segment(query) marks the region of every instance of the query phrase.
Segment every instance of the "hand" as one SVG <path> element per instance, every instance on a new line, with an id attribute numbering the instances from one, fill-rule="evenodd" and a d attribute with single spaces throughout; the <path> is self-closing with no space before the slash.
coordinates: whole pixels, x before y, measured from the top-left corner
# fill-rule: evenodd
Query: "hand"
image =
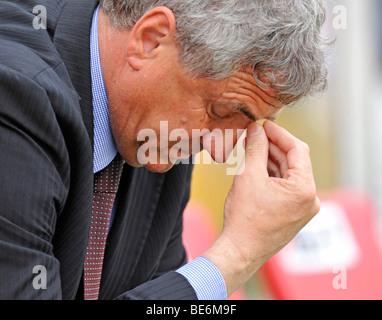
<path id="1" fill-rule="evenodd" d="M 225 203 L 224 222 L 223 232 L 219 238 L 204 255 L 214 263 L 220 270 L 226 283 L 227 290 L 229 295 L 242 285 L 258 270 L 260 266 L 292 240 L 295 236 L 319 211 L 320 205 L 316 192 L 308 146 L 274 123 L 266 121 L 263 127 L 255 123 L 249 125 L 246 145 L 245 166 L 241 174 L 236 176 Z"/>

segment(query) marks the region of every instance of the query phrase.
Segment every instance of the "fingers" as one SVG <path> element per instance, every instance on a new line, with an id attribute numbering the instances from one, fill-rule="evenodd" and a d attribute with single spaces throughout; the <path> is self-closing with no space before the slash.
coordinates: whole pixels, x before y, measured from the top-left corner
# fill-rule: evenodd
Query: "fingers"
<path id="1" fill-rule="evenodd" d="M 278 160 L 278 156 L 273 154 L 276 152 L 270 150 L 278 149 L 278 152 L 282 153 L 273 143 L 269 143 L 270 148 L 269 153 L 268 162 L 267 166 L 268 174 L 270 177 L 281 178 L 282 176 L 279 167 L 282 165 L 280 164 L 284 161 Z M 245 150 L 247 146 L 247 138 L 246 138 L 244 139 L 243 140 L 243 146 Z M 284 157 L 286 156 L 283 153 Z"/>
<path id="2" fill-rule="evenodd" d="M 263 127 L 255 123 L 250 124 L 248 128 L 246 143 L 245 170 L 259 181 L 266 181 L 259 178 L 267 178 L 271 177 L 303 182 L 304 185 L 313 185 L 314 181 L 309 148 L 305 143 L 296 138 L 286 130 L 267 120 Z"/>
<path id="3" fill-rule="evenodd" d="M 287 153 L 292 149 L 294 148 L 298 140 L 297 138 L 296 138 L 286 130 L 283 128 L 270 121 L 265 121 L 263 125 L 267 135 L 270 141 L 271 141 L 280 148 L 283 152 Z"/>
<path id="4" fill-rule="evenodd" d="M 310 152 L 309 147 L 305 143 L 301 141 L 296 138 L 286 130 L 280 127 L 274 123 L 270 121 L 266 121 L 264 124 L 264 128 L 268 138 L 273 145 L 278 146 L 276 147 L 280 150 L 278 151 L 271 146 L 273 153 L 279 157 L 279 159 L 283 159 L 280 151 L 285 154 L 286 159 L 286 163 L 283 162 L 283 169 L 285 169 L 285 164 L 288 169 L 296 169 L 306 171 L 311 170 Z M 285 170 L 282 171 L 285 173 Z"/>
<path id="5" fill-rule="evenodd" d="M 269 177 L 280 178 L 281 178 L 281 174 L 279 168 L 270 157 L 268 160 L 268 164 L 267 169 L 268 167 L 268 173 Z"/>
<path id="6" fill-rule="evenodd" d="M 256 171 L 253 173 L 260 177 L 268 177 L 268 172 L 267 168 L 268 166 L 268 162 L 269 146 L 268 139 L 262 126 L 254 122 L 248 126 L 247 131 L 246 145 L 245 164 L 245 170 Z"/>
<path id="7" fill-rule="evenodd" d="M 286 154 L 281 150 L 278 146 L 271 142 L 269 142 L 269 161 L 273 162 L 273 166 L 271 163 L 272 173 L 275 169 L 275 165 L 277 168 L 278 172 L 278 176 L 275 177 L 280 177 L 284 178 L 288 170 L 288 163 Z"/>

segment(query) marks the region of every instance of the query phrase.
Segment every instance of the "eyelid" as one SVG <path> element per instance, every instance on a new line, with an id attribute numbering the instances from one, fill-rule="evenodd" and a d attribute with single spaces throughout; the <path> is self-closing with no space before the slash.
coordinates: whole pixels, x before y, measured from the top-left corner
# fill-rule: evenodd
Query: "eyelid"
<path id="1" fill-rule="evenodd" d="M 257 118 L 250 113 L 245 109 L 246 110 L 241 110 L 242 115 L 243 114 L 252 121 L 256 122 L 258 121 Z"/>
<path id="2" fill-rule="evenodd" d="M 249 110 L 246 105 L 241 104 L 234 107 L 231 112 L 239 112 L 243 114 L 245 116 L 252 121 L 257 121 L 257 119 Z M 224 119 L 225 117 L 226 116 L 222 116 L 217 113 L 213 104 L 211 104 L 211 112 L 213 116 L 219 119 Z"/>
<path id="3" fill-rule="evenodd" d="M 250 112 L 248 107 L 247 106 L 243 104 L 240 104 L 235 107 L 235 111 L 240 112 L 245 115 L 245 116 L 251 120 L 256 122 L 257 120 L 256 116 L 255 116 Z"/>
<path id="4" fill-rule="evenodd" d="M 257 119 L 257 117 L 250 112 L 248 107 L 246 105 L 242 104 L 238 104 L 233 108 L 231 112 L 239 112 L 243 114 L 245 116 L 252 121 L 256 122 L 262 119 Z M 210 104 L 210 109 L 212 116 L 218 119 L 223 119 L 227 116 L 222 116 L 220 115 L 216 112 L 214 104 Z M 274 121 L 273 117 L 270 121 Z"/>
<path id="5" fill-rule="evenodd" d="M 214 106 L 211 107 L 211 112 L 213 115 L 214 116 L 219 119 L 224 119 L 224 117 L 219 115 L 219 114 L 216 113 Z"/>
<path id="6" fill-rule="evenodd" d="M 209 118 L 213 119 L 215 118 L 219 119 L 223 119 L 225 118 L 216 113 L 213 103 L 209 103 L 206 107 L 207 114 Z"/>

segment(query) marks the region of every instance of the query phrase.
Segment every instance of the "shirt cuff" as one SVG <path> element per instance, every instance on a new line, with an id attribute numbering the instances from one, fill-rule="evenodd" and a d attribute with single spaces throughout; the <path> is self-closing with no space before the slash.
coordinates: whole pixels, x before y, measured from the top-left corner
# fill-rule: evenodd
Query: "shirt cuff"
<path id="1" fill-rule="evenodd" d="M 208 259 L 204 257 L 200 257 L 185 265 L 176 271 L 177 272 L 185 277 L 193 288 L 197 296 L 198 300 L 227 300 L 227 292 L 225 282 L 220 272 L 216 266 Z"/>

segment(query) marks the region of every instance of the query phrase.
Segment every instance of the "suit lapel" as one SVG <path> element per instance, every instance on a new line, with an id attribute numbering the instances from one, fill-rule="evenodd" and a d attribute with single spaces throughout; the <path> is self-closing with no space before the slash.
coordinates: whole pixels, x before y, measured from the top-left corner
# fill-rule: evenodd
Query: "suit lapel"
<path id="1" fill-rule="evenodd" d="M 58 22 L 53 40 L 56 47 L 65 64 L 73 84 L 79 96 L 82 115 L 92 145 L 94 148 L 93 135 L 93 112 L 92 101 L 91 78 L 90 55 L 90 33 L 93 14 L 98 4 L 97 0 L 86 1 L 72 0 L 68 0 Z"/>
<path id="2" fill-rule="evenodd" d="M 92 18 L 95 9 L 98 4 L 96 0 L 88 1 L 68 0 L 65 5 L 57 22 L 53 38 L 53 42 L 64 63 L 74 87 L 79 97 L 81 114 L 93 149 L 93 117 L 90 60 L 90 34 Z M 75 199 L 68 206 L 68 215 L 63 217 L 56 231 L 57 240 L 55 244 L 55 249 L 61 264 L 61 270 L 62 294 L 64 299 L 71 299 L 75 298 L 83 269 L 83 263 L 85 258 L 91 214 L 93 178 L 92 171 L 92 163 L 87 162 L 93 158 L 87 158 L 85 163 L 80 163 L 77 159 L 72 170 L 72 176 L 71 189 L 74 184 Z M 92 154 L 92 150 L 81 150 L 87 153 Z M 78 159 L 85 159 L 79 155 Z"/>

